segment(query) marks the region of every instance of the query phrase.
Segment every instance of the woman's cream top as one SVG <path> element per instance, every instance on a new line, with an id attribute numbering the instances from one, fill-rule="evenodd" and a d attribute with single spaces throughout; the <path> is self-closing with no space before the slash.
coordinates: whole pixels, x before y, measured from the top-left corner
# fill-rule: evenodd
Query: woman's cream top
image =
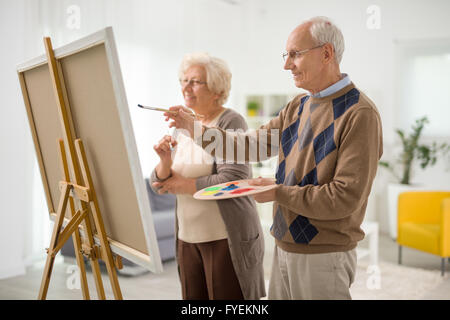
<path id="1" fill-rule="evenodd" d="M 225 225 L 222 218 L 216 201 L 195 200 L 192 195 L 186 194 L 176 194 L 177 200 L 178 236 L 180 240 L 190 243 L 198 243 L 224 239 L 228 237 Z M 190 138 L 180 133 L 177 138 L 178 144 L 173 161 L 172 170 L 187 178 L 196 178 L 212 174 L 214 160 L 212 156 L 207 153 Z M 218 116 L 209 123 L 208 126 L 215 126 L 223 111 Z"/>

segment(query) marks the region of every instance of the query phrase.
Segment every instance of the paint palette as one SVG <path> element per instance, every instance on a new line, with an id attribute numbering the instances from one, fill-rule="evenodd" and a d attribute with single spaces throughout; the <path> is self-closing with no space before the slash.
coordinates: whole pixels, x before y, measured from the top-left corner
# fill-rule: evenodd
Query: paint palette
<path id="1" fill-rule="evenodd" d="M 247 196 L 263 192 L 274 188 L 278 185 L 275 184 L 266 186 L 255 186 L 248 183 L 249 180 L 237 180 L 216 185 L 205 188 L 196 192 L 193 197 L 199 200 L 219 200 Z"/>

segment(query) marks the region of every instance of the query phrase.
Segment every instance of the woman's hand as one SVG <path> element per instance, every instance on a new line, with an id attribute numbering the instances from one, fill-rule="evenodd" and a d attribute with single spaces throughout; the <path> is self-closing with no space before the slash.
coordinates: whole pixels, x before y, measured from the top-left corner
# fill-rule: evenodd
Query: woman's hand
<path id="1" fill-rule="evenodd" d="M 189 133 L 191 138 L 195 137 L 194 136 L 194 123 L 197 119 L 190 109 L 186 108 L 182 106 L 173 106 L 168 109 L 173 112 L 165 112 L 163 116 L 166 116 L 165 121 L 174 120 L 169 123 L 169 128 L 175 127 L 178 129 L 184 129 Z"/>
<path id="2" fill-rule="evenodd" d="M 169 193 L 176 194 L 194 194 L 197 190 L 196 191 L 195 179 L 186 178 L 174 171 L 172 171 L 172 176 L 166 180 L 161 182 L 154 182 L 152 185 L 157 188 L 161 188 L 158 191 L 159 194 Z"/>
<path id="3" fill-rule="evenodd" d="M 261 203 L 273 201 L 275 200 L 276 191 L 276 187 L 267 191 L 256 194 L 253 195 L 254 198 L 256 202 Z M 262 186 L 272 185 L 275 184 L 275 180 L 271 178 L 267 178 L 257 177 L 259 178 L 252 179 L 248 181 L 249 185 Z"/>
<path id="4" fill-rule="evenodd" d="M 156 168 L 156 173 L 159 179 L 164 179 L 168 177 L 171 173 L 172 159 L 172 148 L 177 145 L 177 141 L 173 137 L 169 135 L 165 135 L 154 148 L 155 152 L 157 153 L 160 158 L 160 162 Z"/>
<path id="5" fill-rule="evenodd" d="M 158 143 L 158 144 L 153 147 L 156 152 L 160 158 L 161 162 L 165 165 L 171 167 L 172 163 L 171 152 L 173 147 L 177 146 L 177 142 L 172 136 L 168 135 L 165 135 Z"/>

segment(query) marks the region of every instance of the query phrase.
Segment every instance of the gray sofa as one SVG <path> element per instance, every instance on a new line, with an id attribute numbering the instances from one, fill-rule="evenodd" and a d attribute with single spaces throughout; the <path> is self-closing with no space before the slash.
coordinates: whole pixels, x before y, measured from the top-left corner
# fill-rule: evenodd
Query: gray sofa
<path id="1" fill-rule="evenodd" d="M 149 179 L 146 177 L 145 182 L 150 203 L 154 225 L 160 252 L 161 260 L 164 261 L 174 259 L 175 255 L 175 208 L 176 196 L 169 194 L 161 195 L 154 193 L 149 184 Z M 124 258 L 123 261 L 124 268 L 118 272 L 122 273 L 122 274 L 135 275 L 142 273 L 141 268 L 132 262 Z M 75 257 L 73 242 L 70 238 L 64 245 L 61 252 L 64 257 L 73 258 Z"/>

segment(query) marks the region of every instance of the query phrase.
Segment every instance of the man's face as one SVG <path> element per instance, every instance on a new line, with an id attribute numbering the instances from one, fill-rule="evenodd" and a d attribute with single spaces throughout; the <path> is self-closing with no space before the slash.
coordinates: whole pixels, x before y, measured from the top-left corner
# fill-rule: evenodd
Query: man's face
<path id="1" fill-rule="evenodd" d="M 320 78 L 324 68 L 324 64 L 322 59 L 323 55 L 323 51 L 321 47 L 304 53 L 296 57 L 287 56 L 284 68 L 286 70 L 291 70 L 296 87 L 310 91 L 316 89 L 320 82 Z M 310 34 L 308 25 L 301 25 L 295 29 L 289 36 L 286 46 L 286 51 L 288 52 L 300 51 L 313 48 L 317 46 L 314 42 Z"/>

